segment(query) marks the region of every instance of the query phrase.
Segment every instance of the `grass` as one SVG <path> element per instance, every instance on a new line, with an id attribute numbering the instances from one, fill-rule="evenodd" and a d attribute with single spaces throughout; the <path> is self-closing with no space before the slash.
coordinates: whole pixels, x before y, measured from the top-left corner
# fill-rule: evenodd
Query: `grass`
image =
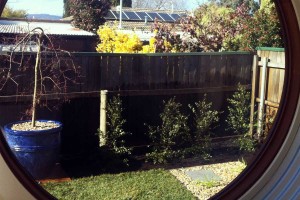
<path id="1" fill-rule="evenodd" d="M 175 200 L 183 200 L 196 199 L 178 180 L 167 171 L 162 169 L 154 169 L 147 171 L 142 171 L 130 172 L 115 174 L 105 174 L 101 175 L 75 179 L 69 182 L 55 183 L 48 183 L 43 186 L 47 191 L 58 199 L 62 199 L 66 200 L 70 199 L 75 200 L 75 199 L 112 200 L 141 200 L 145 199 L 152 200 L 162 199 Z"/>
<path id="2" fill-rule="evenodd" d="M 218 181 L 214 180 L 208 180 L 204 181 L 196 181 L 196 185 L 202 186 L 207 188 L 211 188 L 219 186 L 220 184 Z"/>

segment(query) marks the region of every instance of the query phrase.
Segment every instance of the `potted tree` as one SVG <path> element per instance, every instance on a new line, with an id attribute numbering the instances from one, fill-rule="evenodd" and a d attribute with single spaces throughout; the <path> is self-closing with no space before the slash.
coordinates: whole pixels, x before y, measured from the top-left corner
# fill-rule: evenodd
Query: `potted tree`
<path id="1" fill-rule="evenodd" d="M 24 61 L 26 49 L 30 46 L 34 48 L 36 52 L 34 61 L 34 79 L 29 87 L 24 89 L 30 94 L 33 94 L 30 112 L 31 120 L 19 121 L 8 124 L 4 126 L 5 137 L 12 151 L 23 167 L 36 179 L 41 179 L 46 177 L 53 168 L 58 160 L 59 156 L 60 142 L 60 136 L 62 128 L 62 123 L 58 121 L 37 119 L 36 115 L 37 105 L 42 102 L 42 95 L 49 91 L 60 92 L 63 88 L 66 89 L 67 81 L 70 82 L 70 78 L 66 78 L 67 74 L 76 78 L 78 74 L 77 68 L 74 66 L 70 67 L 62 66 L 59 59 L 59 52 L 55 49 L 51 40 L 41 27 L 37 27 L 32 30 L 21 39 L 14 47 L 9 56 L 9 66 L 2 82 L 2 88 L 9 82 L 17 82 L 17 78 L 13 78 L 12 74 L 14 70 L 13 64 L 18 63 L 18 71 L 25 72 L 32 70 L 32 66 L 28 66 L 29 61 Z M 16 53 L 17 48 L 19 50 L 19 54 L 21 54 L 19 62 L 15 62 L 13 54 Z M 43 52 L 43 50 L 52 52 L 50 56 Z M 47 41 L 50 48 L 45 47 L 44 41 Z M 43 62 L 44 58 L 48 59 L 48 61 Z M 42 57 L 42 53 L 46 55 L 46 57 Z M 51 62 L 49 62 L 49 57 L 52 58 Z M 69 72 L 73 70 L 73 74 Z M 55 63 L 52 59 L 55 58 Z"/>

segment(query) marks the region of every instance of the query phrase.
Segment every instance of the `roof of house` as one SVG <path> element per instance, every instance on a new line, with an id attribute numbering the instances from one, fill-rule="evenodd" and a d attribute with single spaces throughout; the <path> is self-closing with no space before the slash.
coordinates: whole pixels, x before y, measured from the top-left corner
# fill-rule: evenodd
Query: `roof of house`
<path id="1" fill-rule="evenodd" d="M 46 34 L 51 35 L 72 36 L 95 36 L 95 34 L 90 32 L 85 31 L 81 29 L 73 27 L 70 23 L 71 22 L 58 21 L 40 20 L 36 21 L 30 20 L 25 20 L 17 19 L 19 20 L 4 19 L 0 19 L 0 33 L 18 34 L 22 34 L 27 33 L 31 30 L 37 27 L 41 27 L 44 31 Z"/>
<path id="2" fill-rule="evenodd" d="M 147 9 L 127 8 L 123 8 L 122 11 L 122 20 L 125 21 L 143 21 L 147 20 L 148 22 L 152 22 L 156 19 L 163 22 L 175 22 L 181 18 L 183 16 L 189 15 L 187 11 L 181 11 L 175 10 L 177 11 L 165 10 L 157 10 Z M 117 8 L 113 8 L 108 11 L 108 12 L 106 16 L 103 17 L 107 20 L 119 20 L 120 18 L 120 12 Z"/>

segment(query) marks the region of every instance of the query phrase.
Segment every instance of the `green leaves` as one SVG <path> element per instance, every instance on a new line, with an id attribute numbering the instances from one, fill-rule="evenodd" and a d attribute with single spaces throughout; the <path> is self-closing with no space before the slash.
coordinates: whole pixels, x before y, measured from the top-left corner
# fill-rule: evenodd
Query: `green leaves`
<path id="1" fill-rule="evenodd" d="M 228 110 L 229 113 L 226 121 L 228 126 L 228 130 L 234 131 L 233 132 L 233 134 L 240 135 L 241 135 L 236 141 L 239 146 L 241 151 L 245 151 L 252 152 L 255 150 L 255 144 L 256 142 L 254 138 L 253 139 L 251 135 L 249 135 L 250 123 L 250 110 L 251 106 L 250 101 L 250 92 L 247 92 L 245 87 L 241 86 L 243 85 L 238 84 L 238 91 L 233 94 L 232 98 L 227 99 L 229 103 Z"/>
<path id="2" fill-rule="evenodd" d="M 184 114 L 181 110 L 182 104 L 175 101 L 175 97 L 163 102 L 164 106 L 163 112 L 160 114 L 161 124 L 160 126 L 148 126 L 149 129 L 148 134 L 153 143 L 153 148 L 151 152 L 146 155 L 148 160 L 150 160 L 154 163 L 165 163 L 179 159 L 196 155 L 200 155 L 204 159 L 209 159 L 211 147 L 210 138 L 210 132 L 214 124 L 219 121 L 218 112 L 211 109 L 212 103 L 208 102 L 205 94 L 203 100 L 195 103 L 194 105 L 188 105 L 192 112 L 192 120 L 194 123 L 190 126 L 188 126 L 189 116 Z"/>
<path id="3" fill-rule="evenodd" d="M 111 4 L 110 0 L 93 0 L 89 1 L 83 0 L 69 0 L 69 11 L 72 16 L 73 14 L 73 22 L 75 26 L 82 29 L 88 31 L 93 32 L 95 33 L 99 26 L 103 24 L 104 24 L 105 21 L 104 16 L 106 15 L 110 8 Z"/>
<path id="4" fill-rule="evenodd" d="M 122 102 L 119 96 L 114 96 L 108 103 L 106 110 L 107 118 L 107 133 L 105 134 L 101 132 L 98 134 L 100 134 L 100 138 L 103 138 L 106 142 L 106 146 L 110 149 L 112 149 L 115 153 L 120 154 L 131 154 L 131 148 L 126 147 L 125 144 L 124 136 L 131 134 L 125 131 L 124 131 L 123 127 L 126 122 L 126 120 L 122 118 L 122 113 L 123 109 L 122 106 Z"/>
<path id="5" fill-rule="evenodd" d="M 189 107 L 192 111 L 194 115 L 194 119 L 195 133 L 195 140 L 197 141 L 201 141 L 206 136 L 204 135 L 209 133 L 209 132 L 213 127 L 212 125 L 216 124 L 219 120 L 218 114 L 219 115 L 218 111 L 216 111 L 212 110 L 212 103 L 207 101 L 207 96 L 205 93 L 203 100 L 195 103 L 195 105 L 189 105 Z"/>

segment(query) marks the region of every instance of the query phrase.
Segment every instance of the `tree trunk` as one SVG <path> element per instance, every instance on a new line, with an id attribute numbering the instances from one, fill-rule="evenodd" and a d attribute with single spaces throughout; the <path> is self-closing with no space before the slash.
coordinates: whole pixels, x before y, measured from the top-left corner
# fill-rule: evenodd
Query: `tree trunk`
<path id="1" fill-rule="evenodd" d="M 36 60 L 34 70 L 34 89 L 33 93 L 32 108 L 32 127 L 35 127 L 36 123 L 36 113 L 37 97 L 37 93 L 38 75 L 38 70 L 40 58 L 41 52 L 41 41 L 43 36 L 43 30 L 41 30 L 42 32 L 39 34 L 38 39 L 38 46 Z"/>

